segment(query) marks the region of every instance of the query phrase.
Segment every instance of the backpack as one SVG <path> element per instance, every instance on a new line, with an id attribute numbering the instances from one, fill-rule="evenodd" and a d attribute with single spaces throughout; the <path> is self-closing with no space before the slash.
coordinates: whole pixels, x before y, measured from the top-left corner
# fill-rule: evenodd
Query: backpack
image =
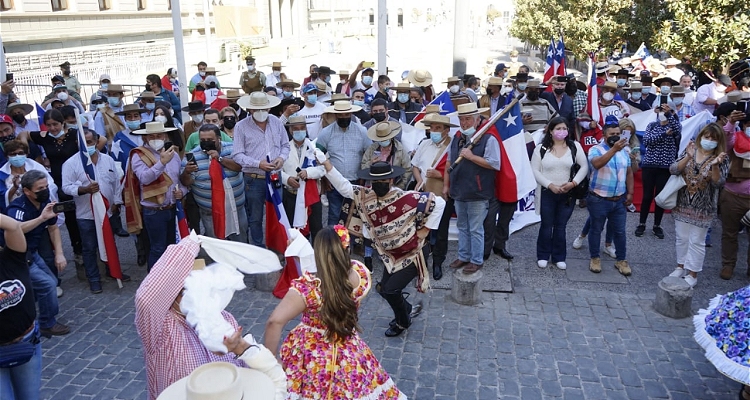
<path id="1" fill-rule="evenodd" d="M 570 196 L 576 199 L 583 199 L 587 197 L 589 190 L 589 178 L 587 175 L 581 182 L 568 192 Z M 573 163 L 570 169 L 570 173 L 569 182 L 572 182 L 576 174 L 577 174 L 581 167 L 576 161 L 577 151 L 577 147 L 575 146 L 575 142 L 568 140 L 567 144 L 571 151 L 571 155 L 573 160 Z M 540 149 L 540 157 L 542 160 L 547 150 L 543 145 Z"/>

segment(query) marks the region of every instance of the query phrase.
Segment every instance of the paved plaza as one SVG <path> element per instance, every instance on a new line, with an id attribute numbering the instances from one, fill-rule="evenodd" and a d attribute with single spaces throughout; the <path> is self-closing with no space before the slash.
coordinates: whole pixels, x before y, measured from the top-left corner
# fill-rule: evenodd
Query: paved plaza
<path id="1" fill-rule="evenodd" d="M 659 240 L 648 234 L 636 239 L 632 234 L 638 216 L 630 213 L 628 244 L 634 275 L 617 283 L 580 282 L 581 273 L 536 268 L 534 248 L 538 226 L 531 226 L 513 235 L 508 247 L 517 257 L 511 266 L 514 293 L 484 292 L 479 306 L 459 306 L 449 299 L 450 290 L 433 290 L 430 294 L 412 296 L 425 302 L 425 310 L 401 338 L 386 338 L 383 334 L 392 316 L 384 300 L 372 291 L 363 303 L 360 314 L 362 335 L 401 390 L 413 399 L 643 399 L 660 398 L 683 399 L 736 399 L 739 385 L 716 372 L 692 337 L 692 321 L 666 319 L 651 309 L 656 283 L 674 267 L 673 219 L 665 215 L 666 240 Z M 146 271 L 135 265 L 134 245 L 128 237 L 118 241 L 125 271 L 134 277 L 121 291 L 108 279 L 102 295 L 90 295 L 86 283 L 76 280 L 73 263 L 63 275 L 64 296 L 60 299 L 61 321 L 72 326 L 70 335 L 43 340 L 43 399 L 146 399 L 146 376 L 139 338 L 135 331 L 133 296 Z M 245 278 L 248 288 L 236 294 L 229 309 L 246 330 L 261 340 L 266 319 L 279 301 L 269 293 L 255 291 L 252 277 Z M 704 307 L 712 296 L 747 285 L 744 268 L 738 267 L 733 281 L 723 281 L 718 277 L 719 231 L 714 229 L 714 247 L 709 249 L 705 271 L 700 277 L 692 308 Z M 577 209 L 569 224 L 569 244 L 586 219 L 587 211 Z M 568 259 L 585 259 L 588 253 L 585 249 L 569 251 Z M 502 263 L 495 255 L 486 268 L 495 268 Z M 748 243 L 743 235 L 740 248 L 745 249 Z"/>

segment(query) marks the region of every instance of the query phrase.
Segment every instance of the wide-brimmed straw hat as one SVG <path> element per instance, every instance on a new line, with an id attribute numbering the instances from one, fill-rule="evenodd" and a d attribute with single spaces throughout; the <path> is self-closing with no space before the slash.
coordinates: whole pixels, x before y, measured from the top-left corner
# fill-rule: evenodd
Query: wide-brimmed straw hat
<path id="1" fill-rule="evenodd" d="M 462 116 L 466 116 L 480 114 L 490 109 L 487 107 L 478 108 L 476 103 L 471 102 L 471 103 L 460 104 L 457 109 L 457 111 L 452 115 Z"/>
<path id="2" fill-rule="evenodd" d="M 139 135 L 147 135 L 152 134 L 165 133 L 177 130 L 177 128 L 169 127 L 164 126 L 163 122 L 159 121 L 155 121 L 151 122 L 147 122 L 144 129 L 139 129 L 131 132 L 132 134 Z"/>
<path id="3" fill-rule="evenodd" d="M 351 102 L 347 101 L 335 101 L 334 105 L 330 106 L 325 109 L 324 113 L 340 114 L 345 113 L 352 113 L 360 111 L 362 107 L 355 105 L 351 104 Z"/>
<path id="4" fill-rule="evenodd" d="M 290 79 L 283 79 L 275 85 L 280 88 L 284 86 L 291 86 L 295 88 L 302 86 L 298 83 Z"/>
<path id="5" fill-rule="evenodd" d="M 391 121 L 383 121 L 375 124 L 369 128 L 367 132 L 367 136 L 372 140 L 378 142 L 387 140 L 392 138 L 398 135 L 401 131 L 401 125 L 399 122 Z"/>
<path id="6" fill-rule="evenodd" d="M 232 99 L 238 99 L 243 96 L 239 89 L 228 89 L 226 93 L 218 96 L 219 99 L 225 99 L 223 100 Z"/>
<path id="7" fill-rule="evenodd" d="M 254 110 L 269 109 L 274 107 L 279 104 L 280 104 L 281 100 L 277 97 L 268 95 L 262 92 L 254 92 L 249 95 L 245 95 L 237 100 L 237 104 L 242 108 L 248 110 Z"/>
<path id="8" fill-rule="evenodd" d="M 226 362 L 212 362 L 201 366 L 192 371 L 188 376 L 179 380 L 168 387 L 158 396 L 158 400 L 193 400 L 236 399 L 271 400 L 275 398 L 275 386 L 270 377 L 260 371 L 248 368 L 241 368 Z"/>
<path id="9" fill-rule="evenodd" d="M 407 79 L 412 85 L 419 87 L 425 87 L 429 86 L 432 82 L 433 78 L 430 72 L 426 70 L 410 70 L 409 75 L 408 73 Z"/>
<path id="10" fill-rule="evenodd" d="M 403 175 L 405 172 L 404 168 L 397 166 L 393 166 L 386 162 L 379 161 L 372 164 L 369 168 L 358 171 L 358 178 L 366 180 L 381 180 L 394 178 Z"/>
<path id="11" fill-rule="evenodd" d="M 313 123 L 314 122 L 309 122 L 307 121 L 305 116 L 301 115 L 294 115 L 289 117 L 285 126 L 289 127 L 295 125 L 304 124 L 308 125 Z"/>
<path id="12" fill-rule="evenodd" d="M 34 107 L 29 104 L 22 103 L 18 102 L 11 104 L 7 106 L 6 113 L 8 115 L 10 115 L 11 111 L 17 108 L 21 108 L 23 111 L 24 115 L 28 115 L 29 114 L 33 111 Z"/>
<path id="13" fill-rule="evenodd" d="M 338 93 L 333 93 L 330 99 L 324 101 L 325 103 L 332 104 L 336 102 L 337 101 L 351 101 L 351 97 L 347 96 L 346 94 Z"/>
<path id="14" fill-rule="evenodd" d="M 115 114 L 119 116 L 123 116 L 127 113 L 132 112 L 144 113 L 150 111 L 140 107 L 140 105 L 136 104 L 129 104 L 124 106 L 122 111 L 116 112 Z"/>
<path id="15" fill-rule="evenodd" d="M 449 117 L 444 115 L 436 114 L 430 114 L 424 117 L 420 122 L 424 125 L 428 127 L 432 125 L 433 123 L 437 123 L 449 127 L 454 128 L 459 126 L 452 123 Z"/>

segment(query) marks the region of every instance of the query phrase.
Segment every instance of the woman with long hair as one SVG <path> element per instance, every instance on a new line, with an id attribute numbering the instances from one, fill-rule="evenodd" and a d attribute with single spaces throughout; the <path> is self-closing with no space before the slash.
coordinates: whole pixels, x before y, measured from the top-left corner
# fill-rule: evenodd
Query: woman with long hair
<path id="1" fill-rule="evenodd" d="M 155 106 L 153 121 L 162 122 L 165 127 L 176 128 L 178 130 L 172 130 L 168 132 L 168 138 L 174 145 L 178 147 L 181 157 L 187 149 L 184 148 L 183 133 L 179 127 L 175 125 L 175 121 L 168 108 L 161 105 Z"/>
<path id="2" fill-rule="evenodd" d="M 405 399 L 358 333 L 358 306 L 371 288 L 371 275 L 363 264 L 349 258 L 349 235 L 345 227 L 338 225 L 332 228 L 323 228 L 314 239 L 314 250 L 317 274 L 307 273 L 293 281 L 291 288 L 269 318 L 264 335 L 266 347 L 275 354 L 284 326 L 291 320 L 302 314 L 301 322 L 287 336 L 280 348 L 280 357 L 288 379 L 288 393 L 293 398 L 356 399 Z"/>
<path id="3" fill-rule="evenodd" d="M 566 269 L 566 226 L 572 214 L 575 204 L 575 199 L 571 196 L 570 191 L 583 181 L 588 173 L 588 161 L 582 147 L 568 131 L 567 121 L 561 117 L 554 117 L 545 128 L 543 140 L 535 149 L 531 160 L 533 173 L 538 184 L 538 203 L 537 212 L 542 216 L 537 243 L 537 263 L 539 268 L 546 268 L 549 260 L 559 269 Z M 578 164 L 578 170 L 571 180 L 571 170 Z"/>
<path id="4" fill-rule="evenodd" d="M 726 151 L 725 135 L 722 128 L 716 123 L 712 123 L 701 129 L 694 142 L 690 143 L 678 159 L 670 167 L 670 173 L 674 175 L 682 175 L 687 185 L 678 191 L 677 203 L 672 212 L 675 222 L 677 267 L 669 276 L 683 278 L 692 288 L 697 282 L 697 273 L 702 271 L 705 254 L 705 238 L 708 230 L 716 216 L 719 190 L 724 184 L 729 168 L 729 163 Z"/>

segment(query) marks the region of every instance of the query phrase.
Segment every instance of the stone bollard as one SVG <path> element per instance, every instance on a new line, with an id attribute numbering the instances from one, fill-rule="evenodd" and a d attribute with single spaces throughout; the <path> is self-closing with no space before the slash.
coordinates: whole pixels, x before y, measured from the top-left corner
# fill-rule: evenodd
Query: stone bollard
<path id="1" fill-rule="evenodd" d="M 255 289 L 266 292 L 272 292 L 274 289 L 281 275 L 281 270 L 276 271 L 264 274 L 258 274 L 254 275 L 255 281 Z"/>
<path id="2" fill-rule="evenodd" d="M 654 309 L 661 314 L 668 317 L 678 319 L 692 316 L 691 304 L 694 291 L 687 282 L 679 278 L 667 276 L 659 282 L 656 295 L 654 302 Z"/>
<path id="3" fill-rule="evenodd" d="M 480 283 L 484 273 L 480 270 L 472 274 L 466 274 L 461 270 L 456 270 L 453 274 L 453 278 L 451 288 L 451 298 L 457 303 L 465 305 L 474 305 L 479 303 L 481 298 L 481 290 Z"/>

